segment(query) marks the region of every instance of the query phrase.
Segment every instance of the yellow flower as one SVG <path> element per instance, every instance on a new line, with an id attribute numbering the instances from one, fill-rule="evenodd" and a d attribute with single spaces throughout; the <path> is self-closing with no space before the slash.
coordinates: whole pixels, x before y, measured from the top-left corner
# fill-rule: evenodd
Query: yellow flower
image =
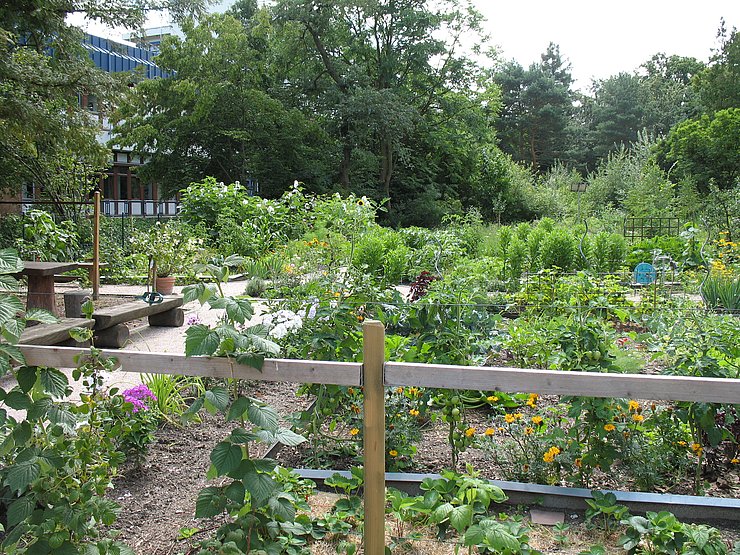
<path id="1" fill-rule="evenodd" d="M 582 466 L 582 459 L 580 458 L 576 458 L 574 462 L 576 467 L 581 468 Z"/>
<path id="2" fill-rule="evenodd" d="M 418 396 L 419 394 L 419 389 L 415 387 L 409 387 L 407 391 L 409 395 L 414 396 Z"/>
<path id="3" fill-rule="evenodd" d="M 352 428 L 349 433 L 350 433 L 351 436 L 355 436 L 358 435 L 360 430 L 357 428 Z"/>
<path id="4" fill-rule="evenodd" d="M 736 458 L 734 458 L 730 460 L 731 464 L 736 464 L 740 463 L 740 459 Z"/>
<path id="5" fill-rule="evenodd" d="M 530 394 L 528 400 L 527 399 L 526 405 L 531 406 L 529 407 L 534 408 L 536 407 L 536 403 L 539 397 L 539 395 L 534 393 Z"/>
<path id="6" fill-rule="evenodd" d="M 395 392 L 399 394 L 403 394 L 404 390 L 403 387 L 397 387 L 395 391 Z"/>
<path id="7" fill-rule="evenodd" d="M 639 403 L 633 400 L 630 400 L 628 404 L 630 413 L 638 410 L 640 406 Z"/>
<path id="8" fill-rule="evenodd" d="M 608 432 L 614 431 L 616 429 L 615 425 L 614 425 L 610 423 L 605 425 L 604 426 L 604 430 Z"/>
<path id="9" fill-rule="evenodd" d="M 350 387 L 347 391 L 349 395 L 354 395 L 355 391 L 354 388 Z"/>
<path id="10" fill-rule="evenodd" d="M 397 457 L 398 453 L 396 450 L 393 449 L 389 451 L 389 455 L 392 457 Z"/>
<path id="11" fill-rule="evenodd" d="M 678 445 L 683 446 L 687 446 L 687 442 L 685 441 L 680 441 L 679 440 Z"/>
<path id="12" fill-rule="evenodd" d="M 420 414 L 418 410 L 414 409 L 412 409 L 408 411 L 410 415 L 415 417 L 419 415 Z"/>
<path id="13" fill-rule="evenodd" d="M 491 436 L 495 434 L 495 430 L 494 429 L 489 427 L 484 431 L 484 435 L 489 436 Z"/>
<path id="14" fill-rule="evenodd" d="M 534 423 L 536 425 L 540 425 L 543 423 L 543 419 L 541 416 L 537 415 L 532 418 L 532 423 Z"/>
<path id="15" fill-rule="evenodd" d="M 526 427 L 524 431 L 525 435 L 530 435 L 534 433 L 534 429 L 530 427 Z"/>
<path id="16" fill-rule="evenodd" d="M 703 449 L 700 443 L 693 443 L 691 446 L 691 450 L 699 456 L 701 456 Z"/>
<path id="17" fill-rule="evenodd" d="M 556 456 L 560 453 L 560 449 L 557 447 L 553 446 L 544 454 L 543 459 L 544 461 L 549 463 L 554 461 L 555 456 Z"/>
<path id="18" fill-rule="evenodd" d="M 642 422 L 644 421 L 644 417 L 642 415 L 638 414 L 633 414 L 632 416 L 632 420 L 636 422 Z"/>
<path id="19" fill-rule="evenodd" d="M 500 399 L 496 396 L 489 396 L 485 399 L 489 402 L 496 402 Z"/>
<path id="20" fill-rule="evenodd" d="M 514 413 L 513 416 L 516 420 L 523 418 L 523 414 L 521 413 Z"/>
<path id="21" fill-rule="evenodd" d="M 506 423 L 510 424 L 514 422 L 516 419 L 514 415 L 506 413 L 504 417 L 506 422 Z"/>
<path id="22" fill-rule="evenodd" d="M 469 427 L 469 428 L 465 430 L 465 433 L 466 437 L 471 437 L 475 434 L 476 430 L 474 427 Z"/>

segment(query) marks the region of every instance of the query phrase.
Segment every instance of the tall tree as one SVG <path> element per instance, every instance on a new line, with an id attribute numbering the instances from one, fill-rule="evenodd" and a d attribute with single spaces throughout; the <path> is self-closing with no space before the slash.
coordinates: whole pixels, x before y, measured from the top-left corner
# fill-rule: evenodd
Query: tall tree
<path id="1" fill-rule="evenodd" d="M 295 34 L 289 55 L 302 60 L 301 66 L 293 66 L 288 81 L 301 92 L 301 97 L 339 140 L 339 160 L 336 179 L 343 188 L 350 188 L 354 179 L 373 179 L 376 192 L 391 199 L 398 196 L 391 186 L 400 169 L 406 171 L 411 160 L 410 153 L 420 145 L 417 135 L 422 129 L 465 117 L 474 107 L 471 102 L 458 102 L 456 96 L 461 93 L 469 100 L 483 91 L 484 100 L 492 101 L 492 91 L 483 71 L 463 53 L 462 42 L 480 37 L 481 16 L 472 7 L 468 0 L 442 0 L 433 4 L 422 0 L 344 0 L 328 3 L 311 0 L 278 0 L 275 10 L 283 24 Z M 377 167 L 372 171 L 368 165 L 375 163 Z"/>
<path id="2" fill-rule="evenodd" d="M 724 20 L 722 20 L 717 35 L 719 47 L 714 53 L 707 68 L 694 77 L 693 84 L 697 91 L 706 113 L 729 108 L 735 108 L 740 107 L 740 39 L 737 29 L 733 27 L 731 31 L 727 31 Z"/>
<path id="3" fill-rule="evenodd" d="M 572 111 L 573 94 L 570 88 L 572 83 L 569 63 L 562 59 L 558 45 L 550 43 L 539 64 L 532 64 L 527 71 L 515 61 L 503 65 L 494 76 L 502 91 L 502 108 L 501 117 L 497 124 L 502 149 L 512 155 L 514 159 L 529 164 L 534 170 L 545 171 L 564 155 L 567 147 L 566 131 Z"/>
<path id="4" fill-rule="evenodd" d="M 155 180 L 173 192 L 208 175 L 226 182 L 258 180 L 265 196 L 277 196 L 297 178 L 320 189 L 325 173 L 327 138 L 319 126 L 305 117 L 299 110 L 287 108 L 268 93 L 275 80 L 266 57 L 269 52 L 269 36 L 272 32 L 269 14 L 264 10 L 255 11 L 250 18 L 242 5 L 236 15 L 249 17 L 246 21 L 227 15 L 213 15 L 202 19 L 198 25 L 188 22 L 183 25 L 184 39 L 173 37 L 164 41 L 156 61 L 161 68 L 171 73 L 170 78 L 145 81 L 138 84 L 118 111 L 114 140 L 148 155 L 148 160 L 140 170 L 141 177 Z"/>

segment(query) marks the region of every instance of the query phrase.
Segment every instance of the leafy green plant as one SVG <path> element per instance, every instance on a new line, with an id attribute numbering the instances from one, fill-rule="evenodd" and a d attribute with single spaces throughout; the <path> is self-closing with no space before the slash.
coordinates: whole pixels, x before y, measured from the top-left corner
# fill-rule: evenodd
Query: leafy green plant
<path id="1" fill-rule="evenodd" d="M 23 258 L 28 260 L 59 261 L 71 260 L 78 256 L 79 244 L 78 237 L 74 223 L 68 220 L 57 224 L 48 212 L 33 209 L 25 214 L 23 224 L 22 238 L 16 240 L 16 245 Z"/>
<path id="2" fill-rule="evenodd" d="M 586 513 L 586 522 L 593 525 L 594 521 L 598 521 L 604 531 L 608 532 L 612 530 L 614 526 L 618 524 L 629 515 L 627 507 L 618 503 L 615 493 L 610 492 L 591 491 L 592 499 L 585 499 L 588 506 Z"/>
<path id="3" fill-rule="evenodd" d="M 479 553 L 490 553 L 506 555 L 520 554 L 525 555 L 540 553 L 529 545 L 528 528 L 516 520 L 509 519 L 505 520 L 484 519 L 466 529 L 463 539 L 463 545 L 467 547 L 477 547 Z"/>
<path id="4" fill-rule="evenodd" d="M 155 399 L 148 402 L 149 408 L 153 411 L 158 419 L 165 419 L 169 424 L 177 425 L 187 411 L 192 401 L 201 396 L 205 390 L 203 380 L 196 377 L 165 374 L 144 374 L 143 383 L 154 393 Z"/>
<path id="5" fill-rule="evenodd" d="M 131 239 L 134 248 L 140 253 L 152 258 L 156 268 L 157 277 L 164 277 L 183 272 L 193 263 L 199 253 L 201 241 L 191 235 L 189 231 L 180 223 L 173 221 L 163 222 L 158 222 L 146 231 L 135 231 Z"/>
<path id="6" fill-rule="evenodd" d="M 645 517 L 639 516 L 632 516 L 621 522 L 627 527 L 625 533 L 618 542 L 628 554 L 647 554 L 652 555 L 677 553 L 695 555 L 723 555 L 729 552 L 717 529 L 703 525 L 691 525 L 680 522 L 672 513 L 665 511 L 659 512 L 647 512 Z"/>
<path id="7" fill-rule="evenodd" d="M 724 309 L 732 311 L 740 310 L 740 277 L 735 277 L 720 275 L 710 275 L 701 286 L 701 295 L 703 300 L 707 307 L 715 309 Z"/>

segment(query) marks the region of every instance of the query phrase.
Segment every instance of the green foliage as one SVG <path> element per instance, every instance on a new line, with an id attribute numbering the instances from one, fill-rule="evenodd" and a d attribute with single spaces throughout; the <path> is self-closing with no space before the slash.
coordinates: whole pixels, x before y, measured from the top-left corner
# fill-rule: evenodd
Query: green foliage
<path id="1" fill-rule="evenodd" d="M 591 491 L 592 499 L 586 499 L 586 503 L 589 507 L 586 511 L 586 518 L 587 522 L 593 524 L 596 520 L 605 532 L 609 532 L 616 525 L 629 515 L 628 508 L 618 503 L 615 494 L 611 492 Z"/>
<path id="2" fill-rule="evenodd" d="M 375 227 L 362 235 L 358 240 L 354 250 L 352 262 L 360 271 L 367 272 L 373 280 L 382 285 L 392 285 L 397 284 L 404 280 L 408 275 L 409 260 L 411 256 L 411 251 L 403 242 L 402 237 L 392 230 L 380 227 Z"/>
<path id="3" fill-rule="evenodd" d="M 566 272 L 574 268 L 577 260 L 577 248 L 575 239 L 567 230 L 560 228 L 556 228 L 545 236 L 540 247 L 540 258 L 543 269 L 559 269 Z"/>
<path id="4" fill-rule="evenodd" d="M 715 309 L 720 308 L 733 311 L 740 310 L 740 277 L 734 277 L 711 275 L 706 279 L 701 286 L 701 294 L 706 306 Z"/>
<path id="5" fill-rule="evenodd" d="M 589 254 L 589 261 L 593 270 L 598 273 L 613 273 L 618 271 L 624 263 L 627 250 L 626 241 L 622 235 L 615 233 L 600 232 L 594 236 L 591 248 Z"/>
<path id="6" fill-rule="evenodd" d="M 27 260 L 56 261 L 68 261 L 73 260 L 77 257 L 79 249 L 77 231 L 73 222 L 66 220 L 57 225 L 50 214 L 42 210 L 31 210 L 24 215 L 21 238 L 16 240 L 16 246 L 21 256 Z"/>
<path id="7" fill-rule="evenodd" d="M 673 172 L 679 177 L 689 177 L 695 180 L 700 192 L 707 193 L 712 183 L 722 190 L 736 190 L 740 173 L 740 118 L 740 108 L 734 107 L 718 111 L 710 115 L 704 115 L 697 119 L 687 120 L 673 128 L 660 148 L 660 155 L 666 166 L 675 166 Z"/>
<path id="8" fill-rule="evenodd" d="M 132 235 L 131 240 L 134 251 L 149 257 L 154 263 L 157 277 L 164 277 L 183 272 L 193 265 L 199 254 L 202 240 L 196 238 L 188 228 L 176 221 L 157 222 L 146 231 L 135 230 Z"/>
<path id="9" fill-rule="evenodd" d="M 658 513 L 648 511 L 645 517 L 639 516 L 630 516 L 621 522 L 627 527 L 625 533 L 618 542 L 629 555 L 640 554 L 653 555 L 673 553 L 679 553 L 689 555 L 725 555 L 728 551 L 717 529 L 704 525 L 691 525 L 682 523 L 671 513 L 664 511 Z"/>

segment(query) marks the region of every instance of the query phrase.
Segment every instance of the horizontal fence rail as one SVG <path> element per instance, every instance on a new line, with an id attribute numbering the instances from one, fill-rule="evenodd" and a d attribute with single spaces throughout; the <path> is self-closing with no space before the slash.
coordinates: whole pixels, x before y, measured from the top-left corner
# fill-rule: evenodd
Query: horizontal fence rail
<path id="1" fill-rule="evenodd" d="M 711 402 L 735 404 L 740 403 L 740 379 L 632 374 L 620 374 L 511 368 L 507 367 L 478 367 L 387 362 L 385 366 L 385 386 L 411 386 L 450 389 L 464 389 L 511 392 L 532 392 L 547 394 L 592 397 Z"/>
<path id="2" fill-rule="evenodd" d="M 277 382 L 313 383 L 349 386 L 361 386 L 360 376 L 362 367 L 360 363 L 282 359 L 266 359 L 261 370 L 245 365 L 238 364 L 232 359 L 216 357 L 188 357 L 180 354 L 101 349 L 102 356 L 117 358 L 119 365 L 118 370 L 128 372 L 167 374 Z M 78 365 L 77 358 L 89 355 L 89 349 L 72 347 L 54 347 L 19 345 L 28 365 L 70 368 Z"/>

